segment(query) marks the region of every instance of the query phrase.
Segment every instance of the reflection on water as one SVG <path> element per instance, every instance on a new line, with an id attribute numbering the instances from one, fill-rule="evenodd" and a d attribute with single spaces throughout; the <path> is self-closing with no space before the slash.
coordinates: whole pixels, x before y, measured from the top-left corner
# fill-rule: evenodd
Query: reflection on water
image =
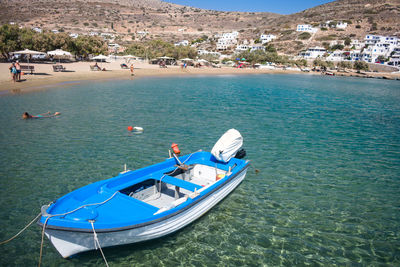
<path id="1" fill-rule="evenodd" d="M 400 261 L 400 180 L 400 91 L 397 81 L 363 80 L 348 78 L 314 77 L 298 75 L 259 75 L 231 77 L 154 78 L 74 84 L 60 89 L 19 95 L 7 95 L 0 97 L 0 206 L 0 239 L 5 240 L 25 226 L 40 211 L 40 206 L 86 184 L 118 175 L 126 162 L 128 169 L 136 169 L 164 160 L 168 155 L 168 149 L 172 142 L 177 143 L 184 154 L 202 149 L 208 151 L 227 129 L 236 128 L 242 133 L 247 156 L 253 165 L 242 184 L 222 202 L 199 220 L 180 231 L 164 238 L 143 243 L 103 249 L 111 266 L 191 266 L 328 265 L 398 265 Z M 31 266 L 37 264 L 40 244 L 40 228 L 32 226 L 18 238 L 0 248 L 2 266 Z M 44 246 L 43 266 L 89 266 L 104 265 L 99 251 L 80 254 L 68 260 L 62 259 L 46 239 Z M 19 117 L 25 111 L 34 114 L 49 111 L 61 111 L 60 117 L 40 120 L 23 120 Z M 145 131 L 141 134 L 130 133 L 125 129 L 130 125 L 143 127 Z"/>

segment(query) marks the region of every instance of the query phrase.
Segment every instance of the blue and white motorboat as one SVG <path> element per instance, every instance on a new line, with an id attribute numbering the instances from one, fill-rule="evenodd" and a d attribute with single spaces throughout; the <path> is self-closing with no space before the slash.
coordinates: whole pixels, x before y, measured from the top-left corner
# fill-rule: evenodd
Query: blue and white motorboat
<path id="1" fill-rule="evenodd" d="M 106 247 L 139 242 L 157 238 L 170 234 L 186 226 L 204 214 L 223 199 L 238 186 L 245 177 L 250 162 L 241 158 L 245 157 L 245 151 L 241 148 L 243 141 L 242 137 L 237 130 L 231 129 L 221 137 L 210 152 L 201 151 L 180 157 L 173 153 L 171 157 L 163 162 L 133 171 L 126 171 L 113 178 L 93 183 L 76 190 L 58 199 L 53 203 L 42 207 L 42 216 L 38 223 L 50 241 L 64 258 L 82 252 L 96 249 L 100 247 Z"/>

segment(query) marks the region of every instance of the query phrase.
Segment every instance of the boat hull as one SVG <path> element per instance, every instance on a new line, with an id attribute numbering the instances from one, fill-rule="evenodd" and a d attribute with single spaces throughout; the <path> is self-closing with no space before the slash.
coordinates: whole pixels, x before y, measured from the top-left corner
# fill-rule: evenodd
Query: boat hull
<path id="1" fill-rule="evenodd" d="M 118 230 L 106 232 L 98 232 L 97 237 L 102 248 L 107 247 L 135 243 L 162 237 L 177 231 L 191 223 L 203 215 L 223 199 L 237 187 L 245 177 L 248 165 L 243 170 L 217 190 L 206 196 L 194 205 L 187 209 L 178 212 L 174 216 L 169 216 L 162 220 L 142 226 L 131 228 L 133 229 Z M 45 229 L 45 234 L 53 245 L 64 258 L 86 251 L 97 249 L 94 240 L 94 232 L 78 232 L 66 230 Z M 96 230 L 96 225 L 94 222 L 94 227 Z"/>

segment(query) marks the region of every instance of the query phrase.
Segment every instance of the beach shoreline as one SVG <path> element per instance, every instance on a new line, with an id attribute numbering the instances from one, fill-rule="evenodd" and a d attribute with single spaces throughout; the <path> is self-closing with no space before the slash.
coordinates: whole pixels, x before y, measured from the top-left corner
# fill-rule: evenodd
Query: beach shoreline
<path id="1" fill-rule="evenodd" d="M 63 86 L 93 80 L 127 79 L 133 79 L 145 77 L 195 76 L 236 75 L 263 74 L 293 74 L 316 75 L 321 75 L 321 72 L 303 72 L 294 70 L 274 69 L 239 69 L 231 67 L 213 68 L 208 67 L 196 68 L 190 67 L 183 69 L 179 66 L 168 66 L 168 68 L 161 68 L 157 65 L 153 65 L 141 62 L 133 62 L 135 69 L 132 77 L 129 69 L 121 69 L 120 64 L 125 62 L 115 61 L 110 63 L 99 63 L 102 68 L 106 68 L 106 71 L 90 71 L 90 65 L 94 64 L 90 62 L 61 63 L 66 68 L 66 72 L 54 72 L 53 69 L 54 64 L 48 64 L 42 63 L 29 65 L 34 66 L 35 70 L 34 75 L 28 74 L 22 75 L 21 82 L 13 82 L 11 76 L 9 69 L 10 63 L 0 63 L 0 95 L 18 93 L 24 93 L 49 89 L 49 88 Z M 370 78 L 374 78 L 393 79 L 400 80 L 400 73 L 376 73 L 370 72 L 366 73 L 344 72 L 337 72 L 335 76 L 344 76 Z M 26 63 L 21 64 L 26 66 Z"/>

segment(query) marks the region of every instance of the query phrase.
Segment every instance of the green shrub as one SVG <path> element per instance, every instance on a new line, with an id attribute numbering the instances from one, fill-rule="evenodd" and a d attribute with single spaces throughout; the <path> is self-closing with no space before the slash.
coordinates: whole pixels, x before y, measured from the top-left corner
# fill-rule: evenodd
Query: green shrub
<path id="1" fill-rule="evenodd" d="M 306 40 L 310 38 L 311 36 L 311 34 L 307 32 L 304 32 L 299 35 L 299 39 L 304 40 Z"/>

